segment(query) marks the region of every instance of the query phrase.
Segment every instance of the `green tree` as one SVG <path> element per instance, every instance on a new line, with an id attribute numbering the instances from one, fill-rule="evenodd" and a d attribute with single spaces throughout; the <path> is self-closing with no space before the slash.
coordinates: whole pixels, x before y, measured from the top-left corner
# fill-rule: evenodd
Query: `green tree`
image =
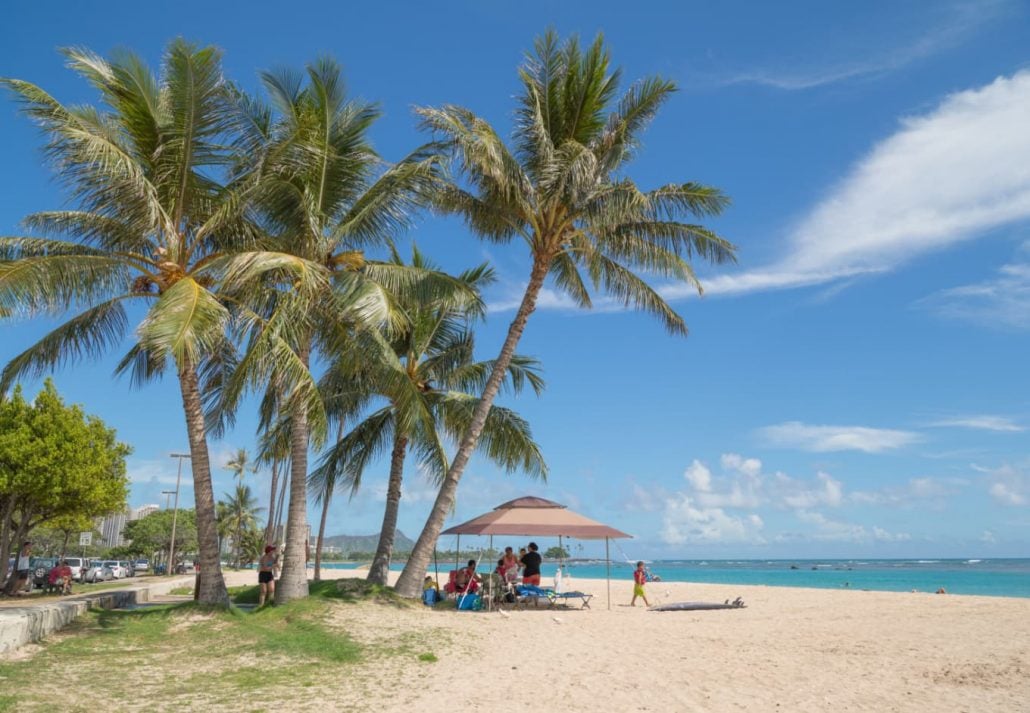
<path id="1" fill-rule="evenodd" d="M 693 182 L 669 184 L 649 191 L 638 188 L 626 175 L 626 166 L 640 144 L 640 133 L 676 89 L 674 82 L 656 76 L 637 82 L 617 99 L 620 71 L 609 69 L 609 54 L 600 35 L 584 50 L 575 37 L 562 43 L 552 30 L 540 38 L 519 72 L 522 84 L 512 150 L 488 123 L 465 107 L 419 108 L 423 124 L 450 153 L 458 180 L 438 192 L 438 208 L 462 216 L 478 238 L 503 244 L 519 237 L 526 245 L 532 261 L 527 287 L 472 417 L 396 589 L 405 596 L 416 596 L 444 520 L 453 507 L 458 484 L 481 434 L 514 352 L 547 277 L 579 306 L 589 308 L 592 302 L 588 283 L 624 304 L 656 315 L 670 333 L 685 335 L 688 330 L 681 316 L 637 273 L 675 279 L 701 287 L 688 260 L 697 257 L 717 263 L 734 260 L 734 246 L 691 219 L 719 214 L 728 203 L 721 191 Z"/>
<path id="2" fill-rule="evenodd" d="M 562 559 L 560 560 L 568 559 L 571 555 L 566 547 L 553 546 L 547 549 L 543 556 L 547 559 Z"/>
<path id="3" fill-rule="evenodd" d="M 20 387 L 15 389 L 10 399 L 0 402 L 0 549 L 6 558 L 13 542 L 21 542 L 30 530 L 48 524 L 52 526 L 77 527 L 87 520 L 125 507 L 128 483 L 125 473 L 125 458 L 132 451 L 128 446 L 117 441 L 115 431 L 107 427 L 99 418 L 85 414 L 80 406 L 66 406 L 49 379 L 30 405 L 24 398 Z"/>
<path id="4" fill-rule="evenodd" d="M 227 339 L 232 313 L 217 295 L 267 270 L 290 272 L 297 260 L 258 251 L 257 235 L 241 208 L 243 186 L 227 189 L 218 179 L 228 166 L 227 133 L 231 128 L 230 100 L 235 93 L 223 77 L 220 52 L 212 47 L 197 48 L 180 39 L 169 42 L 158 77 L 135 55 L 123 51 L 112 62 L 81 48 L 66 51 L 69 65 L 98 91 L 104 106 L 65 106 L 35 84 L 11 78 L 0 81 L 21 99 L 26 113 L 40 126 L 46 138 L 45 154 L 68 191 L 74 209 L 33 214 L 24 222 L 47 237 L 0 237 L 0 306 L 37 313 L 81 310 L 8 364 L 0 381 L 2 393 L 22 374 L 42 374 L 63 363 L 96 356 L 118 345 L 129 332 L 128 304 L 145 304 L 145 317 L 133 333 L 137 340 L 118 367 L 118 373 L 130 373 L 136 386 L 173 367 L 178 377 L 190 447 L 201 549 L 200 602 L 228 606 L 228 597 L 219 566 L 213 496 L 200 375 L 208 360 L 232 348 Z M 317 279 L 317 270 L 299 269 L 294 280 Z"/>
<path id="5" fill-rule="evenodd" d="M 197 552 L 198 541 L 195 511 L 191 509 L 180 509 L 177 515 L 171 510 L 158 510 L 140 519 L 128 522 L 123 531 L 124 538 L 130 542 L 133 549 L 152 558 L 156 561 L 166 561 L 171 544 L 173 518 L 175 518 L 175 552 L 181 554 Z"/>
<path id="6" fill-rule="evenodd" d="M 448 459 L 443 446 L 444 438 L 459 439 L 467 426 L 478 397 L 468 391 L 481 389 L 494 364 L 474 361 L 473 322 L 484 314 L 481 301 L 469 302 L 463 295 L 458 299 L 443 299 L 430 302 L 403 298 L 397 301 L 405 317 L 405 328 L 395 332 L 390 340 L 393 359 L 362 364 L 362 377 L 354 378 L 351 359 L 337 362 L 324 379 L 323 387 L 330 395 L 346 394 L 348 385 L 357 384 L 385 398 L 387 404 L 371 413 L 324 455 L 322 465 L 311 475 L 314 491 L 330 494 L 338 481 L 355 493 L 370 462 L 390 448 L 390 468 L 383 522 L 368 580 L 385 586 L 392 556 L 401 496 L 404 464 L 408 451 L 414 451 L 422 470 L 438 480 L 447 473 Z M 479 446 L 483 453 L 509 472 L 521 469 L 536 477 L 546 478 L 546 466 L 527 423 L 510 409 L 495 407 L 489 414 Z M 527 383 L 538 393 L 544 388 L 537 361 L 515 354 L 508 367 L 508 382 L 516 393 Z M 493 280 L 493 272 L 484 264 L 456 277 L 473 294 Z M 417 249 L 413 250 L 412 267 L 425 270 L 436 269 Z M 358 400 L 345 397 L 344 402 L 349 411 Z M 394 263 L 404 264 L 395 254 Z M 326 402 L 336 406 L 331 395 Z"/>
<path id="7" fill-rule="evenodd" d="M 238 483 L 233 492 L 224 494 L 224 500 L 219 502 L 218 506 L 220 530 L 228 536 L 235 555 L 234 559 L 236 566 L 240 567 L 245 541 L 245 535 L 257 529 L 257 515 L 261 508 L 257 507 L 257 500 L 252 493 L 250 487 Z"/>
<path id="8" fill-rule="evenodd" d="M 407 269 L 366 260 L 363 249 L 386 243 L 391 234 L 407 225 L 436 174 L 436 157 L 417 153 L 388 168 L 369 143 L 366 132 L 380 113 L 374 105 L 346 98 L 339 65 L 327 58 L 306 66 L 306 76 L 286 70 L 261 76 L 276 111 L 248 98 L 240 103 L 240 155 L 249 160 L 239 170 L 254 186 L 249 203 L 278 249 L 308 263 L 316 263 L 330 273 L 330 288 L 313 295 L 302 295 L 280 282 L 270 283 L 268 292 L 250 295 L 257 325 L 249 337 L 247 353 L 223 396 L 227 411 L 232 411 L 246 386 L 263 388 L 273 383 L 263 414 L 281 420 L 280 431 L 288 427 L 290 452 L 289 497 L 282 575 L 275 592 L 279 603 L 306 596 L 308 448 L 324 444 L 330 426 L 310 366 L 319 351 L 332 355 L 356 328 L 378 327 L 396 320 L 390 297 L 402 287 L 421 290 L 427 298 L 440 289 L 455 290 L 453 283 Z"/>

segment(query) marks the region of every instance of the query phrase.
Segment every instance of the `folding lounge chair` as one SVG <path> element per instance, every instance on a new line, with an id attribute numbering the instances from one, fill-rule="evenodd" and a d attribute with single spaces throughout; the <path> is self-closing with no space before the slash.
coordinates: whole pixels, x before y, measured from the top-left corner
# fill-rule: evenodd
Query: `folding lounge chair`
<path id="1" fill-rule="evenodd" d="M 560 604 L 567 606 L 569 600 L 580 599 L 580 609 L 590 609 L 590 601 L 594 595 L 578 591 L 569 591 L 571 592 L 556 593 L 552 592 L 548 597 L 552 607 L 556 607 Z"/>

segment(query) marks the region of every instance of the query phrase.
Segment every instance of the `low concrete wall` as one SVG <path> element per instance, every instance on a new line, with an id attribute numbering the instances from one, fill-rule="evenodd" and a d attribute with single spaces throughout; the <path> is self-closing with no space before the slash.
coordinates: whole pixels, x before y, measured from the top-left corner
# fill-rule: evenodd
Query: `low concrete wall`
<path id="1" fill-rule="evenodd" d="M 16 649 L 27 643 L 39 641 L 49 634 L 66 626 L 79 616 L 92 609 L 114 609 L 149 602 L 151 595 L 167 594 L 172 588 L 193 585 L 193 577 L 179 577 L 125 588 L 69 597 L 62 599 L 36 603 L 26 602 L 25 606 L 0 607 L 0 654 Z"/>

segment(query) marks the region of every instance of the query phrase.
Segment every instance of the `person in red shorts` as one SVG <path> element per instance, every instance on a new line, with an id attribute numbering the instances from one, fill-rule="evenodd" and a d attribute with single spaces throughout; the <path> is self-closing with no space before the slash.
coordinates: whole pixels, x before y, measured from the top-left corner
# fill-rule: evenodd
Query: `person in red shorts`
<path id="1" fill-rule="evenodd" d="M 538 552 L 538 547 L 535 542 L 528 543 L 528 551 L 520 560 L 523 567 L 523 584 L 531 584 L 536 586 L 540 586 L 540 569 L 542 562 L 542 558 Z"/>

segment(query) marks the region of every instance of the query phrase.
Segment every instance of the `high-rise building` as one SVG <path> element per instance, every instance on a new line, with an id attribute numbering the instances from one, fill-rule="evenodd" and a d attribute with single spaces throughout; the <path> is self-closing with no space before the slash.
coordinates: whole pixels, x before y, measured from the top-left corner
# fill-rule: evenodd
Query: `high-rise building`
<path id="1" fill-rule="evenodd" d="M 161 509 L 158 504 L 147 504 L 133 510 L 130 519 L 135 520 L 141 519 Z"/>
<path id="2" fill-rule="evenodd" d="M 122 533 L 126 524 L 130 520 L 128 512 L 112 513 L 105 517 L 101 524 L 101 536 L 104 546 L 109 547 L 119 547 L 124 545 L 125 541 Z"/>

